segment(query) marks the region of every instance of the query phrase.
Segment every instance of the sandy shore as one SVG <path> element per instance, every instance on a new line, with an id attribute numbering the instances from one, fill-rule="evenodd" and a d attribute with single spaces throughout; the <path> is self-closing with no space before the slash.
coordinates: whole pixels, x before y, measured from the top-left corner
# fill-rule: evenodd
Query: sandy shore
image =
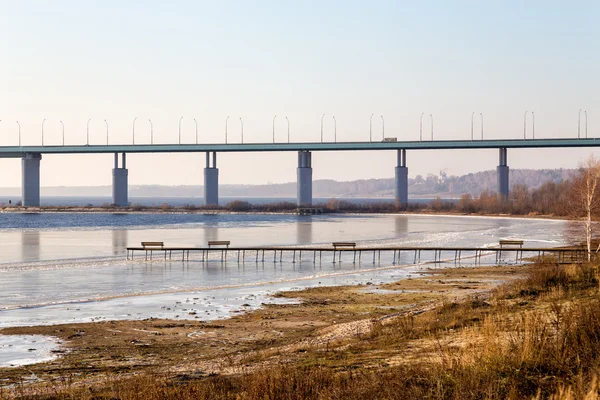
<path id="1" fill-rule="evenodd" d="M 149 319 L 134 321 L 111 321 L 44 326 L 7 328 L 0 330 L 0 334 L 36 334 L 54 336 L 64 342 L 62 356 L 50 362 L 0 370 L 0 387 L 7 387 L 35 375 L 35 383 L 28 384 L 32 389 L 62 381 L 68 376 L 72 384 L 89 385 L 117 377 L 121 378 L 148 371 L 179 375 L 200 374 L 230 374 L 299 359 L 307 348 L 319 348 L 350 339 L 356 339 L 368 334 L 376 326 L 399 317 L 424 312 L 445 303 L 475 296 L 483 297 L 499 284 L 522 276 L 527 270 L 522 266 L 456 268 L 423 270 L 408 279 L 378 286 L 370 285 L 312 288 L 307 290 L 282 293 L 277 296 L 300 299 L 300 304 L 266 305 L 261 309 L 245 313 L 241 312 L 229 319 L 210 322 Z M 393 358 L 399 356 L 392 351 L 386 357 Z"/>

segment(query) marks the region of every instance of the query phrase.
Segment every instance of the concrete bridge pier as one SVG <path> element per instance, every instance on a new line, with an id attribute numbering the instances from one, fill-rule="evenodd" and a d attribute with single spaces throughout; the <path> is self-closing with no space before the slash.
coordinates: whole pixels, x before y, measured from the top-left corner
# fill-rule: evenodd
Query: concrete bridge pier
<path id="1" fill-rule="evenodd" d="M 497 168 L 497 184 L 498 189 L 497 191 L 499 200 L 504 200 L 508 199 L 509 191 L 509 168 L 507 165 L 507 148 L 499 148 L 499 165 Z"/>
<path id="2" fill-rule="evenodd" d="M 206 152 L 206 167 L 204 170 L 204 195 L 205 205 L 210 206 L 214 206 L 218 205 L 218 170 L 217 166 L 216 157 L 217 153 L 215 152 L 212 153 L 212 168 L 210 165 L 210 152 Z"/>
<path id="3" fill-rule="evenodd" d="M 26 153 L 22 158 L 22 206 L 40 207 L 40 162 L 42 157 L 40 153 Z"/>
<path id="4" fill-rule="evenodd" d="M 312 168 L 311 151 L 299 151 L 298 154 L 297 183 L 297 206 L 312 206 Z"/>
<path id="5" fill-rule="evenodd" d="M 126 153 L 122 153 L 121 167 L 119 169 L 118 157 L 118 153 L 114 153 L 114 164 L 112 184 L 112 196 L 113 204 L 119 207 L 125 207 L 129 205 L 128 198 L 128 171 L 126 167 Z"/>
<path id="6" fill-rule="evenodd" d="M 397 165 L 395 169 L 395 200 L 397 204 L 408 204 L 408 169 L 406 166 L 406 149 L 398 149 L 397 152 Z"/>

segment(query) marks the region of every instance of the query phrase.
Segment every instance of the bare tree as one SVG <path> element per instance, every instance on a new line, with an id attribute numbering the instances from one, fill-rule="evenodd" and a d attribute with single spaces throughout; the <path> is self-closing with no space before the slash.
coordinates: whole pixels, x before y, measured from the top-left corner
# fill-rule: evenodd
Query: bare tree
<path id="1" fill-rule="evenodd" d="M 588 256 L 588 261 L 591 261 L 592 248 L 591 250 L 593 219 L 594 215 L 598 213 L 600 206 L 600 161 L 592 155 L 581 164 L 572 181 L 572 191 L 571 189 L 572 199 L 571 203 L 572 207 L 571 210 L 578 218 L 582 218 L 584 224 L 586 244 Z"/>

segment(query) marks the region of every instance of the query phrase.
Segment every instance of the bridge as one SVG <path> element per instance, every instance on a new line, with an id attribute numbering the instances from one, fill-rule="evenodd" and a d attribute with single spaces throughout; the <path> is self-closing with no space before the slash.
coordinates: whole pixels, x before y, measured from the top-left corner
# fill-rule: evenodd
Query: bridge
<path id="1" fill-rule="evenodd" d="M 297 183 L 297 202 L 299 206 L 310 206 L 312 202 L 312 151 L 397 151 L 397 164 L 395 168 L 395 201 L 401 204 L 408 203 L 408 179 L 407 150 L 478 149 L 499 149 L 499 164 L 497 168 L 497 193 L 503 198 L 507 198 L 509 193 L 509 184 L 508 149 L 533 148 L 573 148 L 600 147 L 600 141 L 593 138 L 558 139 L 516 139 L 470 140 L 402 141 L 354 142 L 241 143 L 193 144 L 88 145 L 36 146 L 0 146 L 0 158 L 22 158 L 22 202 L 24 206 L 36 207 L 40 205 L 40 165 L 43 154 L 97 154 L 101 153 L 114 154 L 114 162 L 112 186 L 112 199 L 116 206 L 128 206 L 128 170 L 126 166 L 126 153 L 188 153 L 199 152 L 206 153 L 206 166 L 204 170 L 204 197 L 206 205 L 218 205 L 218 181 L 217 152 L 279 152 L 292 151 L 298 153 Z M 119 166 L 119 153 L 122 160 Z"/>

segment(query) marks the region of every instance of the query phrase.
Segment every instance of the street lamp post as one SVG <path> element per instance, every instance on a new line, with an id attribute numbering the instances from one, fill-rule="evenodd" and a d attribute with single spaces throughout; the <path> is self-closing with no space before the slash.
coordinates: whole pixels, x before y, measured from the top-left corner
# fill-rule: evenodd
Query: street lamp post
<path id="1" fill-rule="evenodd" d="M 334 125 L 334 143 L 337 143 L 337 124 L 335 116 L 331 116 L 333 117 Z"/>
<path id="2" fill-rule="evenodd" d="M 274 115 L 274 116 L 272 120 L 272 133 L 273 145 L 275 142 L 275 120 L 277 115 Z"/>
<path id="3" fill-rule="evenodd" d="M 197 121 L 194 117 L 195 127 L 195 141 L 197 145 L 198 143 L 198 126 Z"/>
<path id="4" fill-rule="evenodd" d="M 431 139 L 433 142 L 433 137 L 434 127 L 433 118 L 432 114 L 430 114 L 431 126 Z"/>
<path id="5" fill-rule="evenodd" d="M 109 142 L 109 136 L 108 123 L 106 119 L 104 119 L 104 120 L 106 127 L 106 143 L 108 146 Z"/>
<path id="6" fill-rule="evenodd" d="M 422 121 L 424 113 L 425 112 L 422 112 L 420 118 L 420 141 L 422 141 Z"/>
<path id="7" fill-rule="evenodd" d="M 243 145 L 243 121 L 241 117 L 239 117 L 240 122 L 241 126 L 241 142 Z"/>
<path id="8" fill-rule="evenodd" d="M 587 140 L 588 136 L 588 125 L 587 110 L 584 110 L 585 118 L 585 137 Z"/>
<path id="9" fill-rule="evenodd" d="M 475 140 L 474 139 L 474 116 L 475 112 L 472 112 L 471 121 L 471 141 Z"/>
<path id="10" fill-rule="evenodd" d="M 41 132 L 41 143 L 43 147 L 44 145 L 44 124 L 46 120 L 45 118 L 42 123 Z"/>
<path id="11" fill-rule="evenodd" d="M 381 115 L 382 123 L 382 140 L 386 139 L 385 138 L 385 124 L 384 117 L 385 116 Z"/>
<path id="12" fill-rule="evenodd" d="M 183 117 L 181 117 L 179 121 L 179 145 L 181 145 L 181 124 Z"/>
<path id="13" fill-rule="evenodd" d="M 16 122 L 18 126 L 18 142 L 20 148 L 21 145 L 21 127 L 19 121 L 16 121 Z"/>
<path id="14" fill-rule="evenodd" d="M 323 141 L 323 119 L 325 115 L 324 113 L 321 118 L 321 144 Z"/>
<path id="15" fill-rule="evenodd" d="M 480 113 L 481 123 L 481 140 L 483 140 L 484 126 L 484 122 L 483 115 L 484 114 Z"/>
<path id="16" fill-rule="evenodd" d="M 286 117 L 287 125 L 287 131 L 288 143 L 290 143 L 290 123 L 288 118 L 286 115 L 285 119 Z"/>
<path id="17" fill-rule="evenodd" d="M 62 143 L 63 147 L 65 145 L 64 134 L 64 124 L 62 120 L 60 121 L 62 128 Z"/>
<path id="18" fill-rule="evenodd" d="M 372 119 L 374 115 L 374 113 L 372 113 L 370 117 L 369 126 L 369 142 L 372 142 Z"/>
<path id="19" fill-rule="evenodd" d="M 532 115 L 532 139 L 535 139 L 535 118 L 534 111 L 531 111 Z"/>
<path id="20" fill-rule="evenodd" d="M 227 140 L 228 128 L 228 122 L 229 116 L 227 116 L 226 120 L 225 129 L 226 127 L 225 132 L 225 144 L 227 144 Z"/>
<path id="21" fill-rule="evenodd" d="M 528 111 L 526 110 L 524 114 L 524 141 L 526 138 L 526 118 Z"/>
<path id="22" fill-rule="evenodd" d="M 132 124 L 132 144 L 135 145 L 135 123 L 137 119 L 137 117 L 135 117 Z"/>
<path id="23" fill-rule="evenodd" d="M 90 146 L 89 145 L 89 124 L 91 120 L 91 118 L 89 118 L 86 124 L 86 145 Z"/>
<path id="24" fill-rule="evenodd" d="M 150 118 L 149 121 L 151 129 L 151 144 L 153 144 L 153 124 Z"/>
<path id="25" fill-rule="evenodd" d="M 582 109 L 579 109 L 578 116 L 578 130 L 577 128 L 578 140 L 580 137 L 580 129 L 581 117 L 581 113 Z"/>

